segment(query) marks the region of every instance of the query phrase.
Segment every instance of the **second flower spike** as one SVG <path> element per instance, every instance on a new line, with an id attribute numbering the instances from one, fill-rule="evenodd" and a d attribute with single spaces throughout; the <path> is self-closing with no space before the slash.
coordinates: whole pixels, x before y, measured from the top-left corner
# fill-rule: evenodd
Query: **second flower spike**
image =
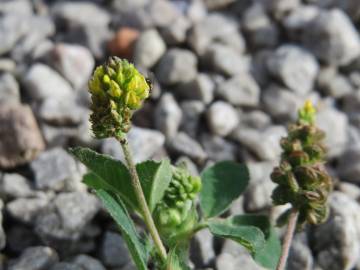
<path id="1" fill-rule="evenodd" d="M 325 135 L 314 123 L 316 110 L 308 100 L 299 111 L 299 117 L 297 123 L 290 125 L 288 129 L 288 136 L 281 140 L 282 153 L 280 165 L 274 169 L 271 175 L 271 180 L 279 185 L 274 189 L 272 196 L 275 205 L 290 203 L 299 213 L 298 225 L 302 225 L 306 222 L 313 224 L 319 224 L 326 220 L 328 213 L 327 199 L 332 187 L 331 178 L 327 172 L 324 165 L 325 161 L 326 149 L 323 143 Z"/>

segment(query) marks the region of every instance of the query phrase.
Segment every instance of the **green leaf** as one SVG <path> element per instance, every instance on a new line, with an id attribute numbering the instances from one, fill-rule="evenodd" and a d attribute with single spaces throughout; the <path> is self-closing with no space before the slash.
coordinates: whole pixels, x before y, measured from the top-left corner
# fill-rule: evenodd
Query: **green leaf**
<path id="1" fill-rule="evenodd" d="M 263 248 L 265 244 L 265 236 L 261 229 L 256 226 L 244 224 L 241 223 L 241 219 L 238 219 L 235 217 L 227 219 L 211 219 L 208 224 L 210 231 L 216 236 L 233 240 L 244 246 L 246 248 L 252 253 L 254 253 Z"/>
<path id="2" fill-rule="evenodd" d="M 105 181 L 92 172 L 87 172 L 83 177 L 83 183 L 84 183 L 90 188 L 97 190 L 99 189 L 112 190 L 113 188 Z"/>
<path id="3" fill-rule="evenodd" d="M 144 194 L 149 206 L 150 210 L 153 211 L 157 203 L 163 198 L 165 191 L 168 187 L 171 180 L 172 176 L 170 161 L 166 159 L 160 162 L 156 162 L 151 160 L 146 161 L 137 165 L 136 167 L 143 190 Z"/>
<path id="4" fill-rule="evenodd" d="M 167 260 L 166 270 L 190 270 L 191 268 L 187 265 L 188 255 L 188 249 L 184 250 L 182 249 L 185 248 L 180 246 L 176 245 L 174 247 L 170 249 Z"/>
<path id="5" fill-rule="evenodd" d="M 120 195 L 121 199 L 134 210 L 138 210 L 138 203 L 132 186 L 129 172 L 126 166 L 122 162 L 107 155 L 100 154 L 90 149 L 86 148 L 77 147 L 69 150 L 76 157 L 90 170 L 97 176 L 97 178 L 88 174 L 85 178 L 85 184 L 89 185 L 89 187 L 96 189 L 102 189 L 113 192 Z"/>
<path id="6" fill-rule="evenodd" d="M 244 191 L 248 184 L 249 180 L 249 171 L 245 165 L 229 161 L 224 161 L 215 164 L 204 171 L 201 176 L 202 180 L 202 189 L 200 193 L 200 205 L 203 212 L 206 217 L 213 217 L 219 215 L 228 209 L 231 203 Z"/>
<path id="7" fill-rule="evenodd" d="M 281 252 L 281 243 L 275 231 L 272 227 L 267 217 L 260 215 L 239 215 L 223 220 L 215 219 L 209 221 L 209 228 L 215 235 L 233 240 L 238 242 L 247 248 L 250 252 L 253 258 L 257 263 L 266 268 L 272 270 L 276 268 Z M 214 220 L 221 224 L 215 223 L 216 226 L 214 231 Z M 261 234 L 256 235 L 260 230 Z"/>
<path id="8" fill-rule="evenodd" d="M 147 263 L 148 253 L 144 244 L 141 242 L 134 225 L 127 212 L 125 207 L 120 198 L 115 199 L 110 193 L 104 190 L 100 189 L 101 190 L 96 190 L 96 194 L 101 200 L 104 206 L 118 225 L 122 234 L 122 236 L 126 242 L 130 252 L 135 264 L 139 270 L 147 270 Z"/>
<path id="9" fill-rule="evenodd" d="M 263 248 L 252 255 L 255 261 L 259 264 L 268 269 L 275 270 L 277 266 L 281 253 L 281 243 L 277 234 L 274 229 L 275 228 L 271 228 L 268 236 L 267 236 L 265 244 Z"/>

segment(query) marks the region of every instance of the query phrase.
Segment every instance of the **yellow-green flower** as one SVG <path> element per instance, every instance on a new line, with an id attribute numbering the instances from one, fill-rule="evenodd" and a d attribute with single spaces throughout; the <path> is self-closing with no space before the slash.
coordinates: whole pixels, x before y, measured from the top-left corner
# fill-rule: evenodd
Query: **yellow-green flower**
<path id="1" fill-rule="evenodd" d="M 315 120 L 316 110 L 310 100 L 307 100 L 304 105 L 299 111 L 299 121 L 310 124 L 313 124 Z"/>
<path id="2" fill-rule="evenodd" d="M 106 64 L 97 67 L 94 72 L 92 77 L 89 82 L 89 91 L 91 95 L 92 102 L 91 107 L 92 113 L 90 117 L 94 134 L 97 138 L 116 137 L 120 137 L 130 129 L 130 122 L 133 110 L 140 108 L 143 102 L 149 95 L 150 87 L 145 78 L 135 67 L 126 60 L 115 57 L 110 57 Z"/>

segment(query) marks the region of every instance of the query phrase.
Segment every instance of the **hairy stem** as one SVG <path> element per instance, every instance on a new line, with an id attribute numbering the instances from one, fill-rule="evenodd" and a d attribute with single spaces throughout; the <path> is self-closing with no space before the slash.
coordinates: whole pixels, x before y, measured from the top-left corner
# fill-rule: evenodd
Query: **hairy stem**
<path id="1" fill-rule="evenodd" d="M 294 208 L 293 208 L 290 215 L 289 220 L 282 247 L 282 251 L 276 270 L 283 270 L 285 269 L 287 260 L 289 253 L 290 248 L 294 234 L 295 231 L 298 218 L 298 210 Z"/>
<path id="2" fill-rule="evenodd" d="M 123 150 L 124 154 L 130 173 L 132 181 L 132 184 L 134 188 L 135 192 L 144 221 L 150 233 L 156 247 L 163 261 L 166 261 L 167 255 L 166 250 L 161 240 L 160 236 L 156 227 L 149 208 L 146 201 L 135 166 L 130 149 L 126 138 L 118 138 Z"/>

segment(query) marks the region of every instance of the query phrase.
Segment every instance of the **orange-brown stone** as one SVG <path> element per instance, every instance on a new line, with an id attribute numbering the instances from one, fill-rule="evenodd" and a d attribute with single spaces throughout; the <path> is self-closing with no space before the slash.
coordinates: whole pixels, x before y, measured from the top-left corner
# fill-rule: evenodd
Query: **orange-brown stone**
<path id="1" fill-rule="evenodd" d="M 121 29 L 117 31 L 113 38 L 109 41 L 108 46 L 109 53 L 112 55 L 118 56 L 122 58 L 131 59 L 133 55 L 134 45 L 134 44 L 137 39 L 139 35 L 139 31 L 137 29 L 126 27 L 122 27 Z"/>

